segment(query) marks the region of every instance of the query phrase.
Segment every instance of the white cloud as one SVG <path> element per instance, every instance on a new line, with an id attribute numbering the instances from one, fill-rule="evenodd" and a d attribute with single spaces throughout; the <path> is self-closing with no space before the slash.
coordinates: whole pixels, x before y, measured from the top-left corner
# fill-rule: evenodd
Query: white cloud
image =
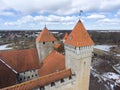
<path id="1" fill-rule="evenodd" d="M 47 12 L 52 14 L 67 15 L 77 13 L 79 13 L 80 8 L 81 9 L 85 11 L 110 11 L 115 9 L 120 8 L 120 0 L 114 0 L 116 1 L 110 0 L 98 0 L 100 1 L 96 0 L 1 0 L 0 7 L 0 11 L 3 10 L 8 9 L 6 8 L 11 8 L 17 11 L 20 11 L 22 13 L 29 14 L 34 12 L 41 13 Z"/>
<path id="2" fill-rule="evenodd" d="M 96 22 L 96 24 L 99 28 L 108 29 L 116 29 L 116 30 L 120 29 L 119 27 L 120 19 L 120 18 L 107 18 L 99 20 Z"/>
<path id="3" fill-rule="evenodd" d="M 115 16 L 120 16 L 120 11 L 119 9 Z"/>
<path id="4" fill-rule="evenodd" d="M 89 19 L 101 19 L 107 17 L 105 15 L 99 14 L 93 14 L 86 17 Z"/>
<path id="5" fill-rule="evenodd" d="M 64 16 L 66 17 L 54 15 L 45 16 L 39 15 L 41 16 L 34 16 L 34 17 L 30 15 L 26 15 L 28 16 L 25 16 L 21 18 L 16 21 L 12 22 L 5 22 L 4 25 L 9 26 L 22 26 L 26 24 L 27 25 L 33 23 L 37 23 L 46 24 L 44 23 L 51 24 L 49 23 L 54 24 L 60 23 L 63 24 L 67 24 L 67 23 L 71 24 L 71 23 L 76 21 L 78 18 L 79 17 L 73 16 Z"/>

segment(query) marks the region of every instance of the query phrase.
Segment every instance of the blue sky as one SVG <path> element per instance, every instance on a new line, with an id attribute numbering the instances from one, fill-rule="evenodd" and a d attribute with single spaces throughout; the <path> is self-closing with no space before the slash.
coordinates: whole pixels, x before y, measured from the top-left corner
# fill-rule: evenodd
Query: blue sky
<path id="1" fill-rule="evenodd" d="M 17 30 L 24 29 L 29 30 L 36 29 L 36 30 L 44 28 L 45 24 L 47 25 L 48 29 L 64 29 L 62 30 L 68 29 L 72 29 L 79 19 L 79 17 L 82 21 L 83 22 L 86 29 L 103 30 L 120 30 L 120 0 L 0 0 L 0 30 L 8 30 L 6 29 Z M 79 16 L 79 11 L 82 10 L 83 10 L 82 16 L 80 18 Z"/>

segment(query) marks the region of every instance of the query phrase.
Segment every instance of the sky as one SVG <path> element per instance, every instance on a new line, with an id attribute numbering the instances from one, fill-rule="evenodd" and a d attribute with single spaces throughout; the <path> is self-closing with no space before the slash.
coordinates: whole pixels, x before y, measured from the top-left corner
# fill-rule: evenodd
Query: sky
<path id="1" fill-rule="evenodd" d="M 48 29 L 53 30 L 65 30 L 69 29 L 69 30 L 73 29 L 75 25 L 78 21 L 80 19 L 83 23 L 86 29 L 91 30 L 120 30 L 120 0 L 0 0 L 0 30 L 23 30 L 21 29 L 28 30 L 39 30 L 43 29 L 45 25 L 46 25 Z M 84 10 L 83 11 L 81 14 L 81 16 L 79 16 L 80 10 Z"/>

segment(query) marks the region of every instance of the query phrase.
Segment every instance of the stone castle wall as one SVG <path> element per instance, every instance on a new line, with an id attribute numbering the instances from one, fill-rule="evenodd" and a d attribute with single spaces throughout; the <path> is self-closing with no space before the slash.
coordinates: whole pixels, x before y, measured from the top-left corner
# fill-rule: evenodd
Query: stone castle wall
<path id="1" fill-rule="evenodd" d="M 24 72 L 18 73 L 17 76 L 17 83 L 25 82 L 26 81 L 31 80 L 40 76 L 38 74 L 38 69 L 34 69 L 36 70 L 31 70 Z"/>
<path id="2" fill-rule="evenodd" d="M 70 77 L 64 78 L 60 80 L 53 82 L 42 87 L 37 87 L 32 90 L 63 90 L 60 88 L 69 84 L 74 84 L 75 82 L 75 80 L 76 76 L 72 76 Z"/>
<path id="3" fill-rule="evenodd" d="M 42 62 L 46 56 L 47 56 L 51 53 L 50 52 L 54 50 L 54 47 L 55 41 L 51 41 L 53 42 L 36 42 L 36 45 L 37 49 L 40 62 Z"/>
<path id="4" fill-rule="evenodd" d="M 76 47 L 75 46 L 65 45 L 65 51 L 66 65 L 67 69 L 70 68 L 71 68 L 72 72 L 72 73 L 76 75 L 76 83 L 75 90 L 88 90 L 89 86 L 90 69 L 91 65 L 91 60 L 93 48 L 93 46 Z"/>

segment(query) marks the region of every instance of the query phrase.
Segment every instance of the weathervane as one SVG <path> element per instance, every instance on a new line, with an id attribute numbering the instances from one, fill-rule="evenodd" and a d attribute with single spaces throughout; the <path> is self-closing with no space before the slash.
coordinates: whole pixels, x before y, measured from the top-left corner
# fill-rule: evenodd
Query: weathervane
<path id="1" fill-rule="evenodd" d="M 79 19 L 80 19 L 83 12 L 83 10 L 80 10 L 79 15 Z"/>
<path id="2" fill-rule="evenodd" d="M 46 29 L 46 25 L 45 23 L 45 27 Z"/>

